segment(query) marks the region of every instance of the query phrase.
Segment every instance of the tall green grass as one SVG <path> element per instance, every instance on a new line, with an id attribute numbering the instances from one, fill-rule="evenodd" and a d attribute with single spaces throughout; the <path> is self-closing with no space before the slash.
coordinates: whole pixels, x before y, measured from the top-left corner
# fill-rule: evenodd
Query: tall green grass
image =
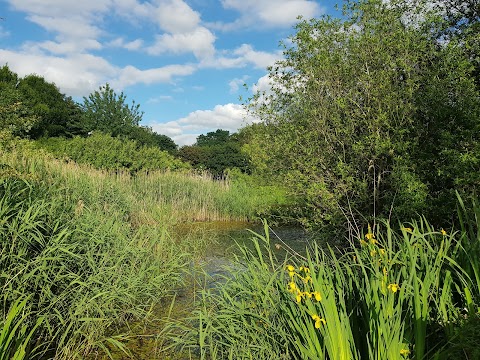
<path id="1" fill-rule="evenodd" d="M 293 255 L 284 259 L 276 259 L 271 251 L 267 227 L 265 236 L 256 234 L 254 240 L 255 252 L 243 247 L 243 256 L 232 266 L 224 284 L 203 292 L 203 297 L 195 316 L 183 322 L 172 323 L 172 346 L 179 346 L 204 359 L 401 359 L 451 359 L 454 354 L 463 354 L 468 360 L 478 356 L 480 348 L 472 336 L 480 331 L 478 304 L 480 300 L 478 282 L 474 275 L 478 273 L 478 241 L 477 232 L 466 233 L 467 223 L 478 230 L 478 218 L 469 217 L 461 231 L 448 233 L 442 229 L 434 229 L 424 218 L 395 230 L 387 223 L 368 230 L 362 238 L 352 240 L 350 247 L 344 251 L 316 248 L 304 258 Z"/>
<path id="2" fill-rule="evenodd" d="M 63 359 L 84 357 L 93 351 L 101 351 L 108 355 L 114 347 L 128 353 L 122 342 L 128 335 L 128 324 L 134 321 L 147 321 L 155 307 L 162 306 L 162 300 L 180 287 L 193 255 L 205 245 L 203 240 L 179 238 L 171 234 L 172 225 L 185 221 L 247 219 L 254 216 L 256 207 L 264 206 L 254 190 L 190 173 L 153 172 L 134 175 L 124 172 L 107 172 L 57 159 L 31 147 L 29 142 L 10 141 L 0 154 L 0 285 L 4 300 L 0 307 L 5 314 L 11 308 L 16 309 L 17 302 L 27 296 L 29 300 L 22 304 L 22 316 L 13 318 L 11 324 L 18 334 L 27 334 L 37 326 L 35 336 L 23 338 L 28 348 L 35 349 L 45 356 Z M 37 319 L 44 320 L 37 325 Z"/>

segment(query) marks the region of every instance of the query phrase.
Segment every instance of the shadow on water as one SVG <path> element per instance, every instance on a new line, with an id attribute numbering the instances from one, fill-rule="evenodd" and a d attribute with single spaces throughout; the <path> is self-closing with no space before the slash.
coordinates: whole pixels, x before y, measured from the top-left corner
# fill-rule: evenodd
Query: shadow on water
<path id="1" fill-rule="evenodd" d="M 242 222 L 204 222 L 178 225 L 174 230 L 176 239 L 191 238 L 196 234 L 204 240 L 200 254 L 190 264 L 190 274 L 181 288 L 177 289 L 172 297 L 163 301 L 153 310 L 155 319 L 147 324 L 139 323 L 131 324 L 128 330 L 134 334 L 127 343 L 131 357 L 117 350 L 112 351 L 114 359 L 137 359 L 141 360 L 154 359 L 166 359 L 175 360 L 192 359 L 191 354 L 172 353 L 158 352 L 164 345 L 161 333 L 166 322 L 173 320 L 179 320 L 192 315 L 196 300 L 201 290 L 211 288 L 216 286 L 228 277 L 227 267 L 232 265 L 235 255 L 240 256 L 239 246 L 245 246 L 254 251 L 252 239 L 257 234 L 264 236 L 264 226 L 260 224 L 254 224 Z M 308 233 L 301 228 L 289 226 L 270 229 L 270 247 L 280 261 L 293 253 L 305 255 L 307 247 L 312 246 L 316 235 Z M 104 356 L 99 356 L 100 359 L 108 359 Z"/>

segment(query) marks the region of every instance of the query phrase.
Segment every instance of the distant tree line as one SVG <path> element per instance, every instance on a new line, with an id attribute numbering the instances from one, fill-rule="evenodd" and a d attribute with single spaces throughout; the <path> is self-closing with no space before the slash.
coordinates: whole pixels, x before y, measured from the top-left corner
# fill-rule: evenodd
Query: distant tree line
<path id="1" fill-rule="evenodd" d="M 194 168 L 207 170 L 217 177 L 223 176 L 226 170 L 235 168 L 244 173 L 251 173 L 251 168 L 249 158 L 242 151 L 242 147 L 245 141 L 240 132 L 231 134 L 226 130 L 218 129 L 214 132 L 210 132 L 198 136 L 195 144 L 179 148 L 178 156 L 183 160 L 191 164 Z"/>
<path id="2" fill-rule="evenodd" d="M 133 101 L 131 105 L 126 104 L 126 97 L 122 92 L 118 96 L 108 84 L 101 87 L 83 99 L 83 103 L 77 103 L 71 98 L 61 93 L 55 84 L 47 82 L 44 78 L 38 75 L 28 75 L 22 78 L 10 70 L 7 64 L 0 68 L 0 108 L 2 112 L 2 128 L 8 127 L 19 136 L 34 139 L 58 137 L 69 138 L 76 136 L 84 137 L 94 131 L 99 131 L 110 136 L 133 140 L 140 146 L 151 146 L 173 153 L 177 151 L 177 146 L 172 139 L 165 135 L 157 134 L 150 127 L 139 126 L 144 113 L 139 110 L 139 105 Z"/>
<path id="3" fill-rule="evenodd" d="M 59 156 L 63 154 L 78 162 L 89 163 L 100 168 L 124 168 L 132 171 L 170 168 L 174 169 L 183 168 L 188 164 L 196 169 L 207 170 L 217 177 L 222 177 L 226 169 L 236 168 L 245 173 L 251 172 L 248 158 L 242 153 L 241 148 L 244 142 L 239 134 L 233 134 L 221 129 L 198 137 L 195 145 L 178 148 L 174 141 L 166 135 L 157 134 L 150 127 L 140 126 L 144 114 L 134 100 L 128 105 L 126 95 L 122 92 L 118 95 L 108 83 L 84 97 L 82 103 L 75 102 L 72 98 L 62 94 L 56 86 L 37 75 L 29 75 L 21 78 L 6 65 L 0 68 L 0 129 L 7 129 L 16 136 L 35 140 L 39 146 L 45 148 Z M 168 152 L 169 156 L 161 155 L 162 150 Z"/>

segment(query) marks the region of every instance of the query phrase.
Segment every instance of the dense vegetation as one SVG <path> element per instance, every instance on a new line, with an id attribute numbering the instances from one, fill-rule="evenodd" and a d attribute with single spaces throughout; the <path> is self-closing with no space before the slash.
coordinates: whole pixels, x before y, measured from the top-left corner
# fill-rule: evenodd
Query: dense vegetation
<path id="1" fill-rule="evenodd" d="M 108 355 L 113 347 L 124 351 L 122 329 L 133 320 L 148 320 L 154 307 L 165 307 L 165 298 L 179 288 L 203 242 L 194 238 L 176 238 L 172 225 L 188 221 L 249 220 L 265 214 L 280 219 L 290 217 L 306 225 L 321 228 L 326 244 L 344 244 L 344 248 L 310 246 L 304 255 L 295 253 L 279 240 L 275 247 L 286 249 L 286 258 L 275 258 L 267 227 L 264 235 L 256 234 L 253 251 L 245 248 L 219 287 L 205 289 L 192 316 L 172 322 L 162 333 L 164 343 L 202 359 L 450 359 L 479 357 L 480 311 L 480 207 L 474 197 L 480 182 L 480 11 L 477 0 L 416 1 L 400 0 L 354 0 L 346 2 L 342 17 L 301 20 L 284 46 L 284 58 L 269 69 L 272 90 L 255 94 L 246 107 L 263 122 L 243 128 L 237 135 L 221 129 L 198 137 L 196 144 L 178 149 L 172 140 L 140 125 L 143 114 L 139 106 L 106 84 L 77 104 L 37 74 L 20 78 L 5 66 L 0 69 L 0 285 L 2 289 L 0 344 L 0 359 L 33 357 L 80 358 L 99 350 Z"/>
<path id="2" fill-rule="evenodd" d="M 261 208 L 265 210 L 278 201 L 278 196 L 273 197 L 269 189 L 253 188 L 241 183 L 233 184 L 226 181 L 213 181 L 211 177 L 190 173 L 161 172 L 139 173 L 133 178 L 129 172 L 108 172 L 55 159 L 29 142 L 4 138 L 0 155 L 0 259 L 2 299 L 1 310 L 3 315 L 0 329 L 0 358 L 8 358 L 18 351 L 20 360 L 26 354 L 42 354 L 48 358 L 82 358 L 92 351 L 102 349 L 107 353 L 111 347 L 122 347 L 120 340 L 128 338 L 129 333 L 120 330 L 126 323 L 136 320 L 146 321 L 151 315 L 151 310 L 180 286 L 194 258 L 206 241 L 183 234 L 183 238 L 177 238 L 172 230 L 175 224 L 188 221 L 239 220 L 253 219 Z"/>
<path id="3" fill-rule="evenodd" d="M 250 110 L 265 122 L 250 129 L 252 140 L 245 146 L 256 168 L 267 176 L 287 185 L 303 202 L 302 212 L 298 215 L 308 224 L 345 229 L 346 214 L 363 223 L 377 219 L 408 219 L 423 214 L 436 223 L 452 224 L 455 213 L 455 190 L 467 196 L 479 185 L 480 163 L 480 116 L 478 38 L 479 13 L 478 2 L 467 1 L 463 12 L 456 9 L 461 2 L 445 1 L 433 6 L 427 1 L 372 1 L 348 1 L 342 19 L 326 17 L 301 21 L 296 27 L 296 32 L 285 45 L 284 59 L 270 69 L 271 91 L 257 94 L 249 104 Z"/>
<path id="4" fill-rule="evenodd" d="M 204 135 L 199 135 L 195 144 L 188 146 L 184 146 L 180 148 L 178 154 L 181 159 L 189 163 L 194 167 L 198 169 L 203 169 L 207 170 L 216 176 L 221 176 L 225 175 L 228 169 L 237 169 L 244 173 L 251 173 L 251 168 L 249 158 L 242 152 L 241 148 L 245 143 L 240 134 L 235 133 L 231 134 L 225 130 L 219 129 L 214 132 L 210 132 Z"/>

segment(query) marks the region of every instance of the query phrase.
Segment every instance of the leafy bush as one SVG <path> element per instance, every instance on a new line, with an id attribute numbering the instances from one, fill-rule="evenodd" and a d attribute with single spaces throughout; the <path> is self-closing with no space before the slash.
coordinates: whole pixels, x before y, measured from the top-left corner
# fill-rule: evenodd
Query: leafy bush
<path id="1" fill-rule="evenodd" d="M 188 169 L 189 165 L 175 158 L 167 152 L 163 151 L 156 147 L 138 146 L 137 142 L 131 140 L 116 138 L 97 132 L 86 138 L 76 137 L 72 139 L 56 138 L 43 139 L 38 141 L 39 146 L 47 149 L 58 156 L 65 156 L 79 163 L 85 164 L 89 164 L 99 169 L 120 170 L 122 169 L 131 171 L 133 173 L 140 171 L 157 170 L 167 170 Z"/>

